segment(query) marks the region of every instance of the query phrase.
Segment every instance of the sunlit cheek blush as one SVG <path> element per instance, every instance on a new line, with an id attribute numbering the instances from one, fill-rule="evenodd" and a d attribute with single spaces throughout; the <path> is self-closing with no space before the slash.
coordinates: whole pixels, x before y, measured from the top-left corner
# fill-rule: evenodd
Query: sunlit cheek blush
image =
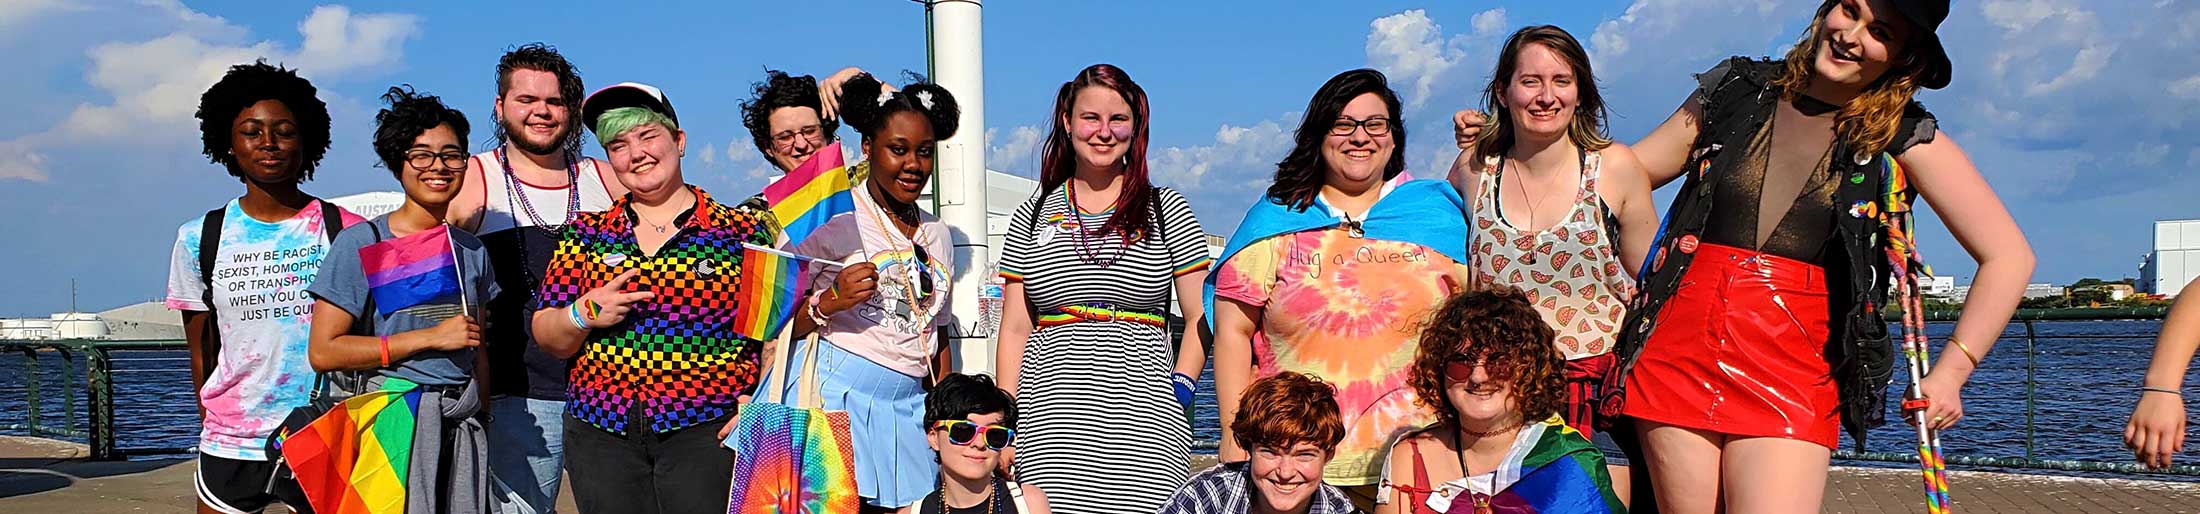
<path id="1" fill-rule="evenodd" d="M 1126 124 L 1114 125 L 1109 127 L 1115 139 L 1120 140 L 1129 140 L 1133 133 L 1133 128 Z"/>
<path id="2" fill-rule="evenodd" d="M 1077 140 L 1088 140 L 1098 134 L 1102 128 L 1100 124 L 1087 121 L 1080 121 L 1072 128 Z"/>

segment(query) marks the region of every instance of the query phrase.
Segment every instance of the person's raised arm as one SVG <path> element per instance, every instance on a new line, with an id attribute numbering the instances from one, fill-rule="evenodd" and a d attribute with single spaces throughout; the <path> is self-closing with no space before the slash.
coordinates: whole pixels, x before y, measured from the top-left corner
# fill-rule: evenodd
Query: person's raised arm
<path id="1" fill-rule="evenodd" d="M 1957 144 L 1946 133 L 1937 133 L 1932 141 L 1913 146 L 1896 158 L 1909 173 L 1910 181 L 1962 247 L 1978 262 L 1971 289 L 1955 328 L 1929 373 L 1917 385 L 1930 401 L 1925 413 L 1937 428 L 1947 428 L 1963 416 L 1960 391 L 1981 359 L 1986 357 L 2016 309 L 2033 271 L 2035 257 L 2024 235 L 1986 181 Z"/>
<path id="2" fill-rule="evenodd" d="M 1690 151 L 1699 132 L 1699 124 L 1704 112 L 1696 97 L 1691 97 L 1667 119 L 1642 139 L 1633 144 L 1631 148 L 1648 178 L 1651 190 L 1661 187 L 1682 176 L 1685 170 Z"/>
<path id="3" fill-rule="evenodd" d="M 2181 393 L 2183 379 L 2200 343 L 2200 280 L 2195 280 L 2184 287 L 2162 324 L 2151 360 L 2141 384 L 2137 402 L 2124 431 L 2124 442 L 2141 464 L 2157 469 L 2171 466 L 2174 456 L 2182 451 L 2187 422 L 2187 411 Z"/>
<path id="4" fill-rule="evenodd" d="M 1614 242 L 1622 269 L 1631 278 L 1645 260 L 1654 241 L 1659 224 L 1648 178 L 1638 157 L 1629 147 L 1615 143 L 1604 152 L 1605 159 L 1600 170 L 1598 190 L 1619 222 L 1619 240 Z"/>

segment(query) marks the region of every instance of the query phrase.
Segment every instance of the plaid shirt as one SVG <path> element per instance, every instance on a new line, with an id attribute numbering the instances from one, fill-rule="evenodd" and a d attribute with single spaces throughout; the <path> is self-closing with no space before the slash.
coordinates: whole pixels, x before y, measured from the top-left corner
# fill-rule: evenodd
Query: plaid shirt
<path id="1" fill-rule="evenodd" d="M 1243 514 L 1251 511 L 1252 494 L 1257 494 L 1249 483 L 1251 479 L 1248 462 L 1237 462 L 1217 465 L 1192 476 L 1170 499 L 1161 509 L 1160 514 Z M 1340 489 L 1322 483 L 1312 499 L 1307 514 L 1356 514 L 1360 512 Z"/>
<path id="2" fill-rule="evenodd" d="M 689 427 L 727 415 L 735 407 L 737 396 L 751 390 L 760 376 L 760 342 L 736 336 L 729 328 L 739 306 L 735 302 L 743 242 L 771 245 L 776 234 L 751 208 L 722 205 L 695 187 L 696 206 L 673 221 L 679 231 L 652 257 L 639 249 L 634 232 L 637 225 L 627 198 L 619 198 L 607 211 L 579 214 L 566 229 L 546 272 L 533 309 L 562 308 L 628 269 L 642 270 L 628 289 L 655 291 L 654 299 L 637 302 L 622 324 L 591 332 L 569 375 L 567 412 L 583 422 L 615 434 L 627 434 L 630 421 L 646 421 L 650 430 L 661 433 Z"/>

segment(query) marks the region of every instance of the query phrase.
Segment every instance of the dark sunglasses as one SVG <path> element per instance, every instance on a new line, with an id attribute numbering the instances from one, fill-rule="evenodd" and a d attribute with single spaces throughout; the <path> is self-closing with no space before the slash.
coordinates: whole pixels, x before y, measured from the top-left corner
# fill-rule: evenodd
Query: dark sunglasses
<path id="1" fill-rule="evenodd" d="M 966 420 L 943 420 L 935 422 L 933 430 L 946 430 L 949 442 L 954 445 L 969 445 L 982 432 L 984 436 L 985 447 L 997 451 L 1007 447 L 1013 439 L 1014 430 L 997 425 L 989 425 L 981 426 Z"/>
<path id="2" fill-rule="evenodd" d="M 1510 376 L 1510 369 L 1504 366 L 1485 361 L 1475 362 L 1459 357 L 1455 357 L 1445 364 L 1443 371 L 1445 377 L 1453 382 L 1472 383 L 1475 367 L 1483 367 L 1490 379 L 1501 380 Z"/>
<path id="3" fill-rule="evenodd" d="M 933 261 L 923 246 L 916 244 L 911 244 L 917 260 L 919 296 L 928 297 L 934 293 L 934 284 L 929 269 L 929 263 Z"/>

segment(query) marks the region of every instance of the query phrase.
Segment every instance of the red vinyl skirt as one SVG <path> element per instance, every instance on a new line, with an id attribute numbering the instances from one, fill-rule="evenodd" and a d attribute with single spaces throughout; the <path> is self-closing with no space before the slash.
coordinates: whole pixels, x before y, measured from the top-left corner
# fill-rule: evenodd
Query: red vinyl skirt
<path id="1" fill-rule="evenodd" d="M 1667 301 L 1626 382 L 1625 415 L 1652 422 L 1745 437 L 1777 437 L 1801 440 L 1835 449 L 1839 431 L 1838 394 L 1825 353 L 1829 335 L 1829 311 L 1824 269 L 1812 264 L 1728 246 L 1701 244 L 1674 297 Z"/>

